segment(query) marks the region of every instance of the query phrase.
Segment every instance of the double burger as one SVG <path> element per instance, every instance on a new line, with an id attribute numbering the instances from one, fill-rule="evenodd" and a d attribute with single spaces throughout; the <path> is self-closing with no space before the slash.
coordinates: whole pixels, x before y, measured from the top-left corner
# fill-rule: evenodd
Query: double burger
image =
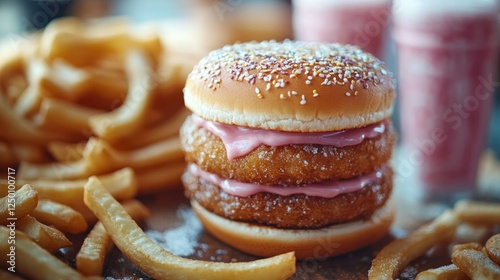
<path id="1" fill-rule="evenodd" d="M 287 41 L 281 42 L 267 41 L 229 45 L 211 52 L 198 63 L 188 77 L 184 90 L 184 103 L 192 112 L 182 126 L 180 135 L 188 166 L 182 178 L 186 194 L 199 218 L 208 232 L 228 244 L 245 252 L 259 256 L 270 256 L 294 250 L 298 258 L 322 258 L 346 253 L 375 242 L 386 234 L 395 215 L 390 199 L 393 183 L 393 173 L 389 163 L 396 138 L 391 119 L 395 90 L 394 79 L 383 62 L 356 47 L 348 45 Z"/>

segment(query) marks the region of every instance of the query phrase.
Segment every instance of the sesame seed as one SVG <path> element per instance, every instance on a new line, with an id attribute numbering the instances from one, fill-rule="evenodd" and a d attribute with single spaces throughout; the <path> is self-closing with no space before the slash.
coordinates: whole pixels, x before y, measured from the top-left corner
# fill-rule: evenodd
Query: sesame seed
<path id="1" fill-rule="evenodd" d="M 346 96 L 351 96 L 351 93 L 350 92 L 346 92 Z"/>
<path id="2" fill-rule="evenodd" d="M 263 99 L 264 97 L 262 93 L 258 93 L 260 94 L 257 94 L 258 98 Z"/>
<path id="3" fill-rule="evenodd" d="M 297 95 L 298 93 L 295 91 L 291 91 L 292 96 L 293 95 Z"/>
<path id="4" fill-rule="evenodd" d="M 282 42 L 270 41 L 252 42 L 229 45 L 217 50 L 212 51 L 197 64 L 187 80 L 198 79 L 211 89 L 223 87 L 226 81 L 253 83 L 258 88 L 265 88 L 269 91 L 272 86 L 279 88 L 285 88 L 290 85 L 291 79 L 302 77 L 308 86 L 315 81 L 323 86 L 339 86 L 349 84 L 349 94 L 353 92 L 355 88 L 361 88 L 368 89 L 370 85 L 386 84 L 394 88 L 395 84 L 392 74 L 388 71 L 385 64 L 370 54 L 364 53 L 358 48 L 350 45 L 332 44 L 322 44 L 311 42 L 302 42 L 286 41 Z M 259 89 L 255 89 L 257 94 L 261 93 Z M 359 86 L 354 86 L 354 82 L 359 83 Z M 287 95 L 294 95 L 290 91 Z"/>
<path id="5" fill-rule="evenodd" d="M 280 95 L 280 99 L 285 99 L 286 98 L 284 94 L 282 92 Z"/>
<path id="6" fill-rule="evenodd" d="M 302 95 L 301 98 L 300 104 L 302 105 L 306 104 L 305 95 Z"/>
<path id="7" fill-rule="evenodd" d="M 255 91 L 258 95 L 260 92 L 259 88 L 255 88 Z"/>

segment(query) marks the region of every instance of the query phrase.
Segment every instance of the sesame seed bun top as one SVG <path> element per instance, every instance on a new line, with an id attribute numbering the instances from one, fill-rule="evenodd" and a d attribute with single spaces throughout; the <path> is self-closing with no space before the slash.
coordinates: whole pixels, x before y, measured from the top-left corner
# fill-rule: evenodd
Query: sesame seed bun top
<path id="1" fill-rule="evenodd" d="M 378 122 L 391 116 L 395 93 L 395 81 L 383 62 L 356 47 L 348 45 L 288 41 L 282 42 L 267 41 L 229 45 L 211 52 L 196 65 L 187 80 L 184 90 L 185 105 L 195 113 L 206 119 L 227 124 L 285 131 L 315 132 L 340 130 L 359 127 Z"/>

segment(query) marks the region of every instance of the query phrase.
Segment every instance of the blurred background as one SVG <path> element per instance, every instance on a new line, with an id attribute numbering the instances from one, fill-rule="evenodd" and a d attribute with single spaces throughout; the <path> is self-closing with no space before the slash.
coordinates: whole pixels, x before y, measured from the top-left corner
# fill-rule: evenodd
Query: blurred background
<path id="1" fill-rule="evenodd" d="M 82 18 L 97 18 L 109 16 L 123 16 L 129 18 L 133 23 L 156 22 L 167 22 L 168 27 L 166 32 L 177 33 L 168 38 L 178 38 L 181 42 L 177 46 L 191 42 L 204 45 L 201 49 L 207 51 L 235 41 L 273 39 L 295 38 L 298 32 L 303 32 L 293 28 L 292 19 L 292 12 L 301 12 L 306 19 L 307 13 L 301 10 L 300 4 L 308 1 L 295 1 L 296 6 L 294 11 L 291 1 L 235 0 L 194 0 L 182 1 L 146 0 L 142 1 L 124 0 L 120 1 L 112 0 L 80 0 L 26 1 L 0 0 L 0 36 L 4 38 L 13 37 L 43 28 L 52 20 L 58 17 L 70 15 Z M 386 31 L 382 37 L 382 49 L 378 50 L 380 58 L 385 61 L 397 77 L 397 67 L 396 48 L 391 35 L 389 23 Z M 490 123 L 487 143 L 496 153 L 500 155 L 500 98 L 495 98 L 495 104 Z M 396 106 L 395 124 L 399 129 L 399 106 Z M 195 22 L 194 28 L 185 28 L 186 22 Z M 352 17 L 345 24 L 357 24 Z M 357 0 L 352 6 L 361 1 Z"/>

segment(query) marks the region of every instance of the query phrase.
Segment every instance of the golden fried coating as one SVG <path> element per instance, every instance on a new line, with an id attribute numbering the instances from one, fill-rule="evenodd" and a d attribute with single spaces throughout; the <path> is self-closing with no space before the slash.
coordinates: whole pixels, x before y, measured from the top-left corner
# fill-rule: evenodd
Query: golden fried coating
<path id="1" fill-rule="evenodd" d="M 221 216 L 238 221 L 263 224 L 280 228 L 299 229 L 324 227 L 329 225 L 343 223 L 367 218 L 371 216 L 373 212 L 384 204 L 391 194 L 393 173 L 390 168 L 386 168 L 378 182 L 366 186 L 361 190 L 329 198 L 314 197 L 300 194 L 285 196 L 269 193 L 260 193 L 246 197 L 239 197 L 226 193 L 219 187 L 194 175 L 188 170 L 182 177 L 186 195 L 189 199 L 194 200 L 208 210 Z"/>
<path id="2" fill-rule="evenodd" d="M 373 139 L 365 139 L 360 145 L 340 148 L 329 146 L 308 144 L 271 147 L 262 145 L 248 154 L 230 161 L 227 157 L 226 151 L 222 140 L 205 129 L 196 125 L 192 117 L 188 117 L 181 129 L 180 136 L 187 161 L 195 163 L 202 169 L 225 178 L 229 178 L 244 182 L 251 182 L 263 185 L 298 185 L 318 182 L 331 179 L 345 179 L 372 172 L 386 163 L 391 157 L 393 148 L 396 142 L 396 136 L 391 124 L 381 136 Z"/>

